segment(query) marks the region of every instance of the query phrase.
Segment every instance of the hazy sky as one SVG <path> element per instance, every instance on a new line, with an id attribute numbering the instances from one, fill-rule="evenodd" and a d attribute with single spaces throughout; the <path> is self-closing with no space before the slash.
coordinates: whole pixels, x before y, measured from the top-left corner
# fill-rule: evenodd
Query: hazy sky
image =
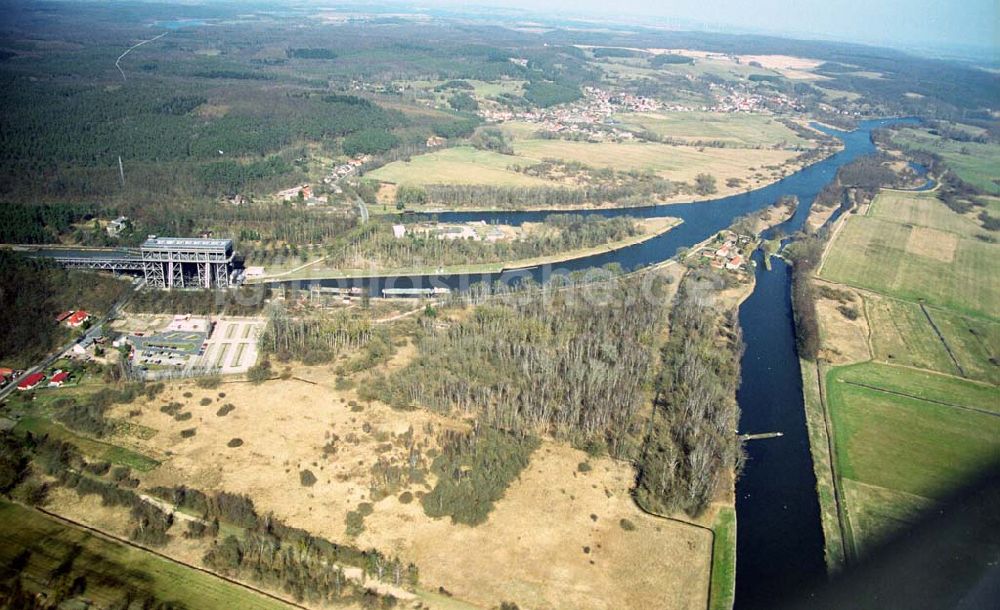
<path id="1" fill-rule="evenodd" d="M 585 12 L 602 13 L 624 17 L 648 15 L 664 19 L 661 25 L 688 26 L 699 24 L 714 29 L 751 30 L 828 38 L 918 49 L 938 50 L 944 47 L 966 47 L 993 48 L 994 59 L 1000 43 L 1000 0 L 596 0 L 477 0 L 473 3 L 456 0 L 429 0 L 429 2 L 455 6 L 468 4 L 506 6 L 551 12 L 580 13 Z"/>

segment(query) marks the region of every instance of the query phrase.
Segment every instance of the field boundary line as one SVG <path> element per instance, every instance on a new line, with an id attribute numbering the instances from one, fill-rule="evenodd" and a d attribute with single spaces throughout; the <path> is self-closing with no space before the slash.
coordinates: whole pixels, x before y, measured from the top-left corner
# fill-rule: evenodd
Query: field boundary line
<path id="1" fill-rule="evenodd" d="M 903 392 L 891 390 L 858 382 L 843 380 L 838 380 L 842 383 L 889 394 L 908 398 L 937 405 L 974 412 L 994 417 L 1000 417 L 1000 413 L 965 405 L 961 405 L 914 395 Z"/>
<path id="2" fill-rule="evenodd" d="M 36 511 L 73 528 L 84 531 L 104 540 L 148 553 L 170 563 L 205 574 L 262 596 L 290 607 L 299 608 L 303 610 L 309 610 L 309 608 L 283 598 L 277 595 L 237 580 L 230 578 L 208 569 L 178 560 L 163 553 L 109 533 L 102 530 L 63 516 L 40 507 L 32 507 L 21 505 L 25 508 Z"/>
<path id="3" fill-rule="evenodd" d="M 944 347 L 962 378 L 967 378 L 967 375 L 957 359 L 951 348 L 945 339 L 939 328 L 930 315 L 927 309 L 922 302 L 919 305 L 921 310 Z"/>

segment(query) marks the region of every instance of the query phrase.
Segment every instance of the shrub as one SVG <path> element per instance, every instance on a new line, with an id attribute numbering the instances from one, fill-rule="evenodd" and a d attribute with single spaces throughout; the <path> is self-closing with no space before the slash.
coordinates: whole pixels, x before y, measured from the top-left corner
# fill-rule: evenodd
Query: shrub
<path id="1" fill-rule="evenodd" d="M 408 504 L 412 502 L 413 498 L 413 494 L 409 491 L 405 491 L 399 495 L 398 500 L 401 504 Z"/>
<path id="2" fill-rule="evenodd" d="M 636 527 L 633 522 L 625 518 L 622 518 L 619 523 L 621 528 L 626 531 L 635 531 Z"/>
<path id="3" fill-rule="evenodd" d="M 209 397 L 204 397 L 200 399 L 199 404 L 201 406 L 207 406 L 211 404 L 212 404 L 212 399 Z"/>
<path id="4" fill-rule="evenodd" d="M 195 428 L 192 428 L 188 429 L 182 430 L 180 434 L 182 438 L 190 438 L 196 435 L 196 430 Z"/>
<path id="5" fill-rule="evenodd" d="M 309 470 L 304 470 L 300 472 L 300 482 L 302 486 L 309 487 L 313 486 L 317 481 L 317 479 L 313 473 Z"/>
<path id="6" fill-rule="evenodd" d="M 350 537 L 355 537 L 361 534 L 364 530 L 364 517 L 356 511 L 349 511 L 346 516 L 346 526 L 345 533 Z"/>
<path id="7" fill-rule="evenodd" d="M 578 464 L 578 471 L 582 473 L 590 472 L 592 470 L 592 466 L 587 462 L 582 462 Z"/>
<path id="8" fill-rule="evenodd" d="M 173 416 L 176 421 L 186 421 L 191 419 L 193 415 L 191 412 L 185 412 L 183 413 L 178 413 Z"/>
<path id="9" fill-rule="evenodd" d="M 213 375 L 211 376 L 202 377 L 196 380 L 196 385 L 201 388 L 208 389 L 213 389 L 219 387 L 222 382 L 221 376 L 217 375 Z"/>
<path id="10" fill-rule="evenodd" d="M 230 403 L 227 403 L 220 407 L 217 412 L 217 416 L 222 417 L 233 411 L 236 406 Z"/>
<path id="11" fill-rule="evenodd" d="M 244 443 L 242 439 L 238 438 L 232 438 L 227 444 L 228 447 L 233 448 L 239 447 L 243 445 Z"/>

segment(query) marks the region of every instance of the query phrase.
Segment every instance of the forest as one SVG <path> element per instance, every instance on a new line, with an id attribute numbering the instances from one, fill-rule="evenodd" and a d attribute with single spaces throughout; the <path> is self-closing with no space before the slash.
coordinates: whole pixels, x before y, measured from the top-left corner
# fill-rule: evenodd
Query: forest
<path id="1" fill-rule="evenodd" d="M 644 388 L 653 373 L 653 338 L 649 330 L 661 326 L 665 302 L 655 296 L 663 291 L 665 281 L 657 276 L 650 286 L 626 279 L 615 279 L 603 284 L 554 294 L 529 289 L 513 303 L 490 303 L 477 306 L 466 321 L 441 325 L 425 318 L 416 337 L 420 355 L 404 368 L 371 382 L 374 394 L 388 404 L 400 406 L 419 404 L 440 412 L 474 417 L 484 425 L 518 434 L 550 434 L 578 445 L 623 458 L 632 455 L 638 427 L 636 416 L 646 397 Z"/>
<path id="2" fill-rule="evenodd" d="M 712 499 L 721 481 L 740 466 L 742 459 L 741 443 L 735 433 L 739 420 L 739 407 L 736 400 L 743 346 L 740 329 L 735 310 L 720 312 L 710 294 L 721 287 L 718 275 L 708 271 L 690 271 L 681 283 L 670 314 L 670 337 L 661 349 L 653 411 L 637 463 L 636 501 L 646 509 L 656 513 L 683 511 L 692 516 L 699 515 Z"/>
<path id="3" fill-rule="evenodd" d="M 47 260 L 30 258 L 6 249 L 0 249 L 0 307 L 4 313 L 0 318 L 0 361 L 9 366 L 20 368 L 39 359 L 71 336 L 70 329 L 55 322 L 55 316 L 63 311 L 82 309 L 101 316 L 129 289 L 129 282 L 111 276 L 91 272 L 66 270 Z"/>

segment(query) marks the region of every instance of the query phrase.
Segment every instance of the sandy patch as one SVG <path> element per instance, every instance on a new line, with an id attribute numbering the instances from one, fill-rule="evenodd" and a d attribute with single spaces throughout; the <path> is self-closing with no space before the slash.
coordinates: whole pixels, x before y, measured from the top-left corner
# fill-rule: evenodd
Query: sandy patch
<path id="1" fill-rule="evenodd" d="M 955 254 L 958 243 L 958 235 L 925 227 L 914 227 L 911 232 L 906 245 L 906 252 L 948 263 L 954 262 Z"/>

